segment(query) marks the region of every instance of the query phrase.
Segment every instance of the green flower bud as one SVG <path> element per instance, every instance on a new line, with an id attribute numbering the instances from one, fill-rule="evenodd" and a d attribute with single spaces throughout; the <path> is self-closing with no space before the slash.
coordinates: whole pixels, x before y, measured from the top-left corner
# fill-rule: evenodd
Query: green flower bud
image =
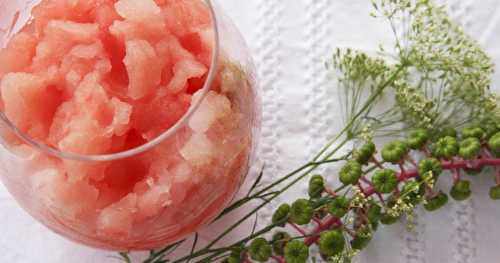
<path id="1" fill-rule="evenodd" d="M 278 255 L 284 255 L 284 252 L 286 244 L 287 244 L 291 237 L 288 233 L 280 231 L 275 233 L 272 238 L 273 244 L 272 246 L 273 248 L 274 253 Z"/>
<path id="2" fill-rule="evenodd" d="M 354 150 L 353 155 L 354 158 L 358 163 L 363 164 L 367 164 L 371 157 L 375 154 L 376 148 L 374 143 L 372 142 L 368 142 L 359 148 Z"/>
<path id="3" fill-rule="evenodd" d="M 407 140 L 407 143 L 410 148 L 416 150 L 420 149 L 428 142 L 429 138 L 429 132 L 425 129 L 417 129 L 409 132 Z"/>
<path id="4" fill-rule="evenodd" d="M 309 247 L 305 245 L 302 241 L 296 240 L 294 240 L 286 244 L 285 251 L 285 261 L 288 263 L 306 263 L 309 257 Z"/>
<path id="5" fill-rule="evenodd" d="M 438 158 L 449 159 L 456 155 L 458 153 L 459 147 L 457 140 L 453 137 L 448 136 L 446 137 L 440 138 L 434 146 L 434 149 L 433 154 Z"/>
<path id="6" fill-rule="evenodd" d="M 342 218 L 343 217 L 347 214 L 349 210 L 350 202 L 346 197 L 341 196 L 337 197 L 328 204 L 328 212 L 338 218 Z"/>
<path id="7" fill-rule="evenodd" d="M 474 159 L 479 155 L 481 148 L 481 143 L 478 139 L 474 137 L 470 137 L 461 142 L 459 148 L 459 154 L 463 159 L 470 160 Z"/>
<path id="8" fill-rule="evenodd" d="M 500 200 L 500 186 L 495 186 L 490 189 L 489 195 L 492 200 Z"/>
<path id="9" fill-rule="evenodd" d="M 457 133 L 455 129 L 450 127 L 445 127 L 447 128 L 442 129 L 439 134 L 440 136 L 438 137 L 452 137 L 456 138 L 457 137 Z"/>
<path id="10" fill-rule="evenodd" d="M 382 169 L 384 170 L 380 170 L 376 171 L 372 178 L 372 181 L 374 188 L 377 192 L 387 194 L 385 193 L 390 193 L 396 189 L 398 185 L 398 179 L 395 171 L 388 169 Z"/>
<path id="11" fill-rule="evenodd" d="M 441 208 L 446 205 L 448 201 L 448 197 L 445 193 L 441 192 L 438 195 L 432 198 L 430 198 L 426 200 L 427 202 L 428 203 L 424 204 L 424 208 L 428 211 L 435 211 Z"/>
<path id="12" fill-rule="evenodd" d="M 462 130 L 462 138 L 476 138 L 480 140 L 485 136 L 485 133 L 483 129 L 477 126 L 470 126 L 472 127 L 467 127 Z"/>
<path id="13" fill-rule="evenodd" d="M 434 158 L 428 158 L 420 161 L 418 165 L 418 172 L 420 176 L 421 177 L 429 172 L 432 172 L 433 176 L 436 180 L 442 172 L 442 166 L 440 161 Z"/>
<path id="14" fill-rule="evenodd" d="M 345 246 L 345 240 L 343 235 L 341 231 L 337 230 L 331 230 L 333 231 L 328 231 L 321 233 L 319 241 L 319 246 L 320 252 L 324 255 L 328 257 L 334 256 L 340 254 L 344 250 Z"/>
<path id="15" fill-rule="evenodd" d="M 400 217 L 395 217 L 390 215 L 386 213 L 384 213 L 381 218 L 380 221 L 382 224 L 387 225 L 391 225 L 399 221 Z"/>
<path id="16" fill-rule="evenodd" d="M 500 156 L 500 132 L 499 132 L 495 134 L 488 140 L 488 145 L 491 150 L 497 157 Z"/>
<path id="17" fill-rule="evenodd" d="M 379 221 L 381 217 L 382 213 L 382 207 L 372 201 L 371 203 L 370 201 L 370 206 L 367 212 L 367 216 L 369 220 L 371 223 L 375 223 Z"/>
<path id="18" fill-rule="evenodd" d="M 461 180 L 462 181 L 458 181 L 452 188 L 450 192 L 450 194 L 454 199 L 458 201 L 462 201 L 467 199 L 471 196 L 470 183 L 469 181 Z"/>
<path id="19" fill-rule="evenodd" d="M 286 204 L 281 204 L 274 213 L 272 217 L 272 223 L 275 224 L 279 223 L 281 222 L 280 226 L 284 226 L 290 215 L 290 211 L 291 209 L 290 205 Z"/>
<path id="20" fill-rule="evenodd" d="M 259 262 L 266 262 L 270 257 L 272 253 L 272 249 L 270 245 L 265 238 L 255 238 L 251 243 L 249 247 L 248 253 L 249 253 L 251 259 L 252 259 Z"/>
<path id="21" fill-rule="evenodd" d="M 396 140 L 384 146 L 382 150 L 382 156 L 383 160 L 391 163 L 396 164 L 400 162 L 405 156 L 407 154 L 409 150 L 407 144 L 403 142 L 399 141 Z"/>
<path id="22" fill-rule="evenodd" d="M 298 199 L 292 204 L 290 212 L 290 220 L 294 223 L 298 224 L 299 225 L 303 225 L 308 224 L 311 220 L 313 216 L 314 210 L 309 201 L 305 199 Z"/>
<path id="23" fill-rule="evenodd" d="M 421 202 L 424 191 L 425 190 L 419 182 L 413 181 L 409 181 L 403 186 L 402 193 L 405 197 L 411 204 L 415 205 Z"/>
<path id="24" fill-rule="evenodd" d="M 313 198 L 319 198 L 323 192 L 325 188 L 324 184 L 324 180 L 322 176 L 320 175 L 316 175 L 312 176 L 309 182 L 309 186 L 308 191 L 310 197 Z"/>
<path id="25" fill-rule="evenodd" d="M 358 162 L 351 160 L 346 163 L 342 168 L 339 173 L 341 182 L 346 185 L 353 184 L 351 185 L 357 184 L 362 174 L 362 168 L 360 164 Z"/>
<path id="26" fill-rule="evenodd" d="M 356 235 L 351 241 L 351 246 L 353 249 L 360 250 L 364 249 L 369 243 L 372 239 L 372 235 L 371 230 L 367 227 L 363 227 L 365 228 L 360 229 Z"/>

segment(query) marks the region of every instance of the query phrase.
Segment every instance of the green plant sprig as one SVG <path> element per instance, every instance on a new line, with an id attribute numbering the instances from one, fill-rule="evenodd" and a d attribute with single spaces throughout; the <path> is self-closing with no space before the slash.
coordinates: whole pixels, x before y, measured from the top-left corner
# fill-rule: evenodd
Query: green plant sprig
<path id="1" fill-rule="evenodd" d="M 439 172 L 451 170 L 455 181 L 450 194 L 455 200 L 464 200 L 470 196 L 470 182 L 463 180 L 460 171 L 472 172 L 484 167 L 494 167 L 496 184 L 489 193 L 494 200 L 500 198 L 500 175 L 496 155 L 500 150 L 500 137 L 497 133 L 499 129 L 500 115 L 496 96 L 489 92 L 493 63 L 481 47 L 450 19 L 443 8 L 428 0 L 377 0 L 373 2 L 375 15 L 387 19 L 395 35 L 395 54 L 388 52 L 382 46 L 378 56 L 371 56 L 360 51 L 338 49 L 327 66 L 338 79 L 337 87 L 342 90 L 340 98 L 346 126 L 306 164 L 268 185 L 260 186 L 261 173 L 246 196 L 236 201 L 217 218 L 222 220 L 229 213 L 252 202 L 259 202 L 256 206 L 207 245 L 198 249 L 194 243 L 189 254 L 176 259 L 167 257 L 182 241 L 159 251 L 152 251 L 150 257 L 143 263 L 186 262 L 211 262 L 223 258 L 229 262 L 259 261 L 270 257 L 279 262 L 304 262 L 309 258 L 308 247 L 317 244 L 325 257 L 334 262 L 347 262 L 368 243 L 379 222 L 387 224 L 395 222 L 403 215 L 411 219 L 413 208 L 420 203 L 430 212 L 443 206 L 449 197 L 433 188 Z M 338 173 L 343 185 L 334 190 L 324 187 L 324 177 L 314 175 L 310 192 L 315 196 L 295 202 L 289 208 L 281 207 L 282 217 L 226 247 L 217 247 L 218 242 L 280 195 L 316 172 L 319 167 L 347 160 L 351 164 Z M 289 240 L 267 241 L 262 237 L 292 221 L 295 225 L 314 221 L 317 225 L 312 232 Z M 377 160 L 372 139 L 382 136 L 401 136 L 406 134 L 405 139 L 393 143 L 381 152 L 382 160 Z M 370 142 L 354 149 L 347 155 L 334 158 L 349 142 L 359 143 Z M 466 127 L 460 136 L 445 127 Z M 410 153 L 416 152 L 428 157 L 418 162 Z M 478 129 L 483 131 L 482 138 L 468 139 L 479 134 Z M 425 174 L 420 166 L 431 170 Z M 275 242 L 282 245 L 274 250 Z M 269 255 L 269 246 L 274 247 Z"/>
<path id="2" fill-rule="evenodd" d="M 467 144 L 459 143 L 457 138 L 444 135 L 432 140 L 428 130 L 420 129 L 418 133 L 411 133 L 405 141 L 396 140 L 385 145 L 380 152 L 384 162 L 376 161 L 376 148 L 364 146 L 373 144 L 369 141 L 359 149 L 363 152 L 347 161 L 340 173 L 344 172 L 349 178 L 344 184 L 345 188 L 338 190 L 328 190 L 325 177 L 318 175 L 312 176 L 309 185 L 309 199 L 296 199 L 291 205 L 283 204 L 276 210 L 272 222 L 283 227 L 286 224 L 303 236 L 307 236 L 300 241 L 307 249 L 313 245 L 318 245 L 321 253 L 327 259 L 334 262 L 344 262 L 350 260 L 369 244 L 379 224 L 393 224 L 405 215 L 410 222 L 408 227 L 412 227 L 411 223 L 413 211 L 417 205 L 422 205 L 427 211 L 435 211 L 445 206 L 450 198 L 443 191 L 436 189 L 436 182 L 446 171 L 454 176 L 454 184 L 448 194 L 458 202 L 470 198 L 470 181 L 454 172 L 460 170 L 472 177 L 477 176 L 473 173 L 486 167 L 493 167 L 496 171 L 500 165 L 500 135 L 500 131 L 489 137 L 484 137 L 484 132 L 480 132 L 480 138 L 471 137 L 481 142 L 476 149 Z M 252 243 L 238 255 L 232 255 L 228 262 L 241 262 L 242 259 L 250 257 L 256 261 L 264 262 L 272 257 L 279 262 L 289 262 L 293 256 L 278 251 L 285 251 L 290 240 L 280 243 L 284 247 L 273 254 L 269 249 L 274 243 L 259 237 L 260 247 L 267 247 L 262 250 L 252 248 Z M 494 176 L 495 185 L 491 189 L 489 194 L 491 199 L 500 201 L 500 173 L 496 172 Z M 409 141 L 415 141 L 415 135 L 425 139 L 413 149 L 406 148 Z M 439 154 L 454 144 L 459 145 L 450 157 Z M 461 143 L 470 140 L 465 135 L 470 128 L 466 128 L 461 134 Z M 364 173 L 360 167 L 378 163 L 375 169 L 368 169 Z M 369 160 L 359 164 L 361 154 L 370 156 Z M 299 225 L 316 225 L 311 232 Z M 424 147 L 433 149 L 431 154 L 423 151 Z M 290 236 L 287 232 L 280 230 L 281 235 Z M 414 157 L 416 156 L 423 156 L 418 162 Z M 294 258 L 293 262 L 307 262 Z M 446 137 L 447 144 L 439 143 Z M 344 190 L 351 187 L 350 195 Z M 397 169 L 390 163 L 398 163 Z M 479 131 L 484 131 L 479 127 L 474 127 Z M 297 246 L 298 241 L 294 241 L 293 246 Z M 471 158 L 470 153 L 476 154 Z M 373 196 L 379 196 L 380 200 Z"/>

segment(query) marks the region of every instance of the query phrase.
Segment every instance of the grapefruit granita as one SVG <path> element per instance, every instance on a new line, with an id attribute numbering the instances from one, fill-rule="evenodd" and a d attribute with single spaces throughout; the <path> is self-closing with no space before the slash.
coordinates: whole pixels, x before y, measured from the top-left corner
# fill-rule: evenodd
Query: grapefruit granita
<path id="1" fill-rule="evenodd" d="M 178 240 L 214 219 L 235 194 L 248 170 L 254 143 L 255 131 L 258 125 L 256 97 L 251 63 L 237 58 L 242 52 L 231 52 L 226 46 L 243 44 L 233 29 L 227 39 L 222 38 L 225 31 L 222 22 L 215 24 L 211 7 L 200 0 L 43 0 L 31 10 L 31 19 L 16 32 L 12 32 L 0 53 L 0 92 L 3 123 L 0 130 L 4 147 L 0 158 L 4 169 L 1 176 L 8 189 L 28 212 L 53 230 L 75 241 L 95 247 L 119 250 L 156 248 Z"/>

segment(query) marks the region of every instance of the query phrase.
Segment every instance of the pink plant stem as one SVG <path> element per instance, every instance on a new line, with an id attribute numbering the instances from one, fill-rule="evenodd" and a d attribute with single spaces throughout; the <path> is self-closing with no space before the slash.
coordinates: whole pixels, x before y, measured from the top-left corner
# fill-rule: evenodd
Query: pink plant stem
<path id="1" fill-rule="evenodd" d="M 442 161 L 442 169 L 447 170 L 462 169 L 467 167 L 467 162 L 462 160 L 457 161 Z M 485 166 L 500 166 L 500 159 L 494 158 L 487 158 L 478 160 L 477 165 L 479 169 Z M 398 181 L 401 182 L 407 179 L 418 177 L 418 173 L 416 169 L 412 170 L 406 171 L 405 176 L 402 176 L 400 172 L 398 175 Z M 369 188 L 365 189 L 364 193 L 366 197 L 368 197 L 376 193 L 372 185 Z"/>
<path id="2" fill-rule="evenodd" d="M 279 256 L 273 256 L 275 255 L 271 256 L 276 262 L 281 263 L 286 263 L 286 262 L 283 257 Z"/>
<path id="3" fill-rule="evenodd" d="M 377 192 L 376 193 L 376 194 L 380 202 L 385 206 L 385 201 L 381 193 Z"/>
<path id="4" fill-rule="evenodd" d="M 404 161 L 402 161 L 399 163 L 399 167 L 401 171 L 400 174 L 404 179 L 406 176 L 406 174 L 404 166 Z"/>
<path id="5" fill-rule="evenodd" d="M 371 160 L 378 168 L 383 169 L 384 169 L 384 168 L 380 162 L 376 159 L 377 158 L 373 156 L 372 155 Z"/>
<path id="6" fill-rule="evenodd" d="M 306 230 L 305 232 L 302 228 L 291 222 L 288 223 L 298 232 L 302 235 L 305 236 L 307 236 Z"/>
<path id="7" fill-rule="evenodd" d="M 363 176 L 361 177 L 361 181 L 362 181 L 368 185 L 372 185 L 372 182 L 368 180 L 365 176 Z"/>
<path id="8" fill-rule="evenodd" d="M 412 156 L 408 156 L 405 158 L 409 161 L 410 161 L 411 164 L 416 168 L 418 168 L 418 166 L 414 159 L 412 158 L 410 157 Z"/>
<path id="9" fill-rule="evenodd" d="M 315 223 L 319 226 L 321 226 L 322 225 L 322 221 L 319 219 L 315 217 L 313 217 L 313 221 L 315 221 Z"/>
<path id="10" fill-rule="evenodd" d="M 324 219 L 322 224 L 314 228 L 309 237 L 304 240 L 305 245 L 310 246 L 313 244 L 318 242 L 319 238 L 319 234 L 325 230 L 326 230 L 330 229 L 334 227 L 338 227 L 342 226 L 342 222 L 338 218 L 331 216 L 329 216 Z"/>

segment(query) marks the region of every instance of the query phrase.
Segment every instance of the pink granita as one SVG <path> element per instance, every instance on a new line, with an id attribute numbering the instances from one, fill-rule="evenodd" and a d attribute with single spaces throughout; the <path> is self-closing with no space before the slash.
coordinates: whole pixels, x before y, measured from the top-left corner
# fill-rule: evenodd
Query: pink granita
<path id="1" fill-rule="evenodd" d="M 32 215 L 57 232 L 86 245 L 110 249 L 152 249 L 178 240 L 212 220 L 233 197 L 247 171 L 253 144 L 255 109 L 252 87 L 246 73 L 228 59 L 221 59 L 217 69 L 211 69 L 211 61 L 214 44 L 214 33 L 210 10 L 202 0 L 44 0 L 32 10 L 33 19 L 11 38 L 6 47 L 0 51 L 0 80 L 1 108 L 7 118 L 26 136 L 39 143 L 65 153 L 93 156 L 123 152 L 150 142 L 176 124 L 192 107 L 199 106 L 192 116 L 170 136 L 146 151 L 126 158 L 92 162 L 62 158 L 46 153 L 2 127 L 0 131 L 8 147 L 22 164 L 21 173 L 4 176 L 4 181 L 13 194 Z M 202 89 L 211 70 L 217 74 L 208 92 Z"/>

